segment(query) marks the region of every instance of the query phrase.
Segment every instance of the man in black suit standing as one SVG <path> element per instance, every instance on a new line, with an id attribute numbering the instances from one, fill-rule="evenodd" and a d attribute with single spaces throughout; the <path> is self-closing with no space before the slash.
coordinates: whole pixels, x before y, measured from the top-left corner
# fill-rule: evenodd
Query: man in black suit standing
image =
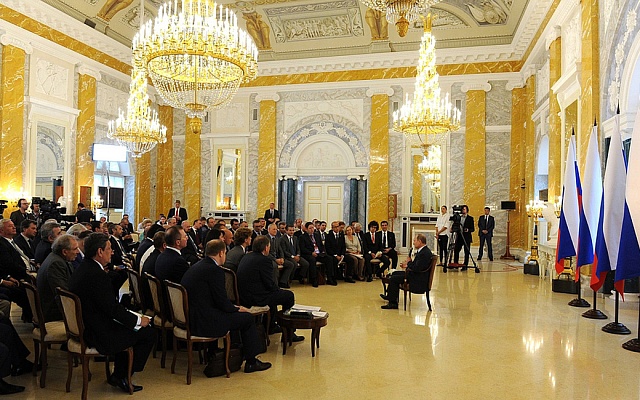
<path id="1" fill-rule="evenodd" d="M 459 265 L 459 255 L 460 251 L 464 246 L 464 266 L 461 271 L 466 271 L 468 265 L 470 252 L 470 248 L 472 241 L 472 233 L 475 229 L 474 218 L 468 214 L 468 205 L 463 205 L 462 207 L 460 225 L 461 232 L 457 236 L 454 251 L 454 263 Z"/>
<path id="2" fill-rule="evenodd" d="M 181 226 L 175 226 L 166 230 L 165 236 L 166 250 L 158 256 L 155 269 L 157 278 L 162 282 L 166 280 L 177 283 L 180 282 L 184 274 L 190 266 L 181 254 L 181 250 L 187 245 L 187 236 L 184 230 Z"/>
<path id="3" fill-rule="evenodd" d="M 224 267 L 236 272 L 241 261 L 245 254 L 249 251 L 252 239 L 251 238 L 251 230 L 248 228 L 238 228 L 234 235 L 234 247 L 227 253 L 225 262 L 224 263 Z"/>
<path id="4" fill-rule="evenodd" d="M 212 240 L 207 243 L 205 250 L 205 257 L 190 268 L 183 277 L 181 283 L 189 294 L 190 325 L 193 334 L 198 336 L 213 337 L 220 337 L 225 335 L 227 331 L 239 331 L 242 339 L 245 362 L 244 372 L 248 373 L 265 370 L 271 368 L 271 363 L 261 361 L 255 358 L 259 353 L 259 339 L 254 318 L 246 307 L 233 305 L 227 295 L 225 287 L 225 273 L 221 267 L 225 263 L 226 251 L 226 244 L 220 240 Z M 214 368 L 211 362 L 205 369 L 205 375 L 211 376 L 208 370 Z"/>
<path id="5" fill-rule="evenodd" d="M 414 248 L 410 257 L 403 263 L 407 271 L 397 271 L 393 273 L 389 279 L 389 284 L 387 288 L 387 295 L 380 295 L 383 299 L 388 301 L 388 304 L 380 307 L 383 309 L 398 309 L 399 295 L 399 286 L 404 282 L 405 278 L 411 284 L 416 280 L 416 276 L 413 272 L 419 273 L 428 270 L 430 267 L 433 255 L 431 251 L 426 245 L 426 236 L 422 234 L 417 234 L 413 241 Z M 414 288 L 419 290 L 421 288 Z"/>
<path id="6" fill-rule="evenodd" d="M 257 306 L 269 306 L 272 316 L 276 316 L 278 305 L 281 305 L 283 310 L 291 308 L 295 303 L 294 292 L 279 288 L 277 282 L 274 278 L 272 260 L 269 258 L 270 244 L 268 237 L 260 236 L 252 242 L 252 251 L 244 256 L 240 262 L 237 273 L 237 281 L 240 300 L 241 304 L 246 307 Z M 283 331 L 274 324 L 276 318 L 272 318 L 269 333 L 277 333 Z M 305 337 L 294 335 L 293 341 L 303 341 Z"/>
<path id="7" fill-rule="evenodd" d="M 13 240 L 27 257 L 32 261 L 35 257 L 35 244 L 34 240 L 37 234 L 37 225 L 35 221 L 31 220 L 26 220 L 21 223 L 20 228 L 21 233 L 15 236 Z"/>
<path id="8" fill-rule="evenodd" d="M 128 353 L 124 350 L 133 346 L 133 372 L 141 372 L 145 365 L 156 338 L 156 333 L 150 325 L 150 319 L 145 316 L 139 316 L 127 310 L 117 301 L 113 291 L 111 281 L 104 270 L 106 266 L 110 262 L 112 253 L 111 244 L 107 235 L 99 233 L 94 233 L 85 239 L 85 258 L 80 266 L 72 275 L 69 281 L 69 290 L 79 296 L 82 306 L 82 314 L 85 326 L 85 339 L 88 345 L 95 348 L 101 353 L 107 355 L 115 355 L 114 371 L 108 380 L 109 385 L 118 387 L 125 392 L 129 392 L 129 384 L 127 380 L 128 364 Z M 142 390 L 142 386 L 133 385 L 134 391 Z"/>
<path id="9" fill-rule="evenodd" d="M 486 241 L 487 247 L 488 257 L 490 261 L 493 261 L 492 242 L 493 231 L 495 227 L 495 222 L 494 217 L 490 215 L 490 207 L 485 207 L 483 216 L 479 217 L 478 224 L 480 243 L 480 247 L 479 251 L 478 260 L 481 260 L 483 255 L 483 250 L 485 241 Z"/>
<path id="10" fill-rule="evenodd" d="M 268 225 L 272 224 L 276 222 L 276 220 L 280 220 L 280 215 L 279 211 L 275 209 L 275 204 L 276 203 L 272 202 L 269 205 L 269 209 L 266 210 L 264 214 L 264 219 L 266 220 L 267 224 Z"/>
<path id="11" fill-rule="evenodd" d="M 14 224 L 16 228 L 21 228 L 21 223 L 29 218 L 29 216 L 26 212 L 29 206 L 29 204 L 26 199 L 20 198 L 17 203 L 18 209 L 14 211 L 10 214 L 10 219 Z"/>
<path id="12" fill-rule="evenodd" d="M 78 203 L 77 208 L 78 206 L 78 210 L 76 214 L 76 222 L 79 223 L 86 223 L 90 222 L 95 219 L 95 217 L 92 211 L 86 208 L 84 204 L 82 203 Z"/>
<path id="13" fill-rule="evenodd" d="M 175 207 L 170 209 L 167 215 L 167 219 L 174 217 L 179 225 L 183 220 L 188 220 L 188 216 L 187 211 L 186 209 L 181 207 L 181 203 L 180 200 L 176 200 L 175 203 Z"/>
<path id="14" fill-rule="evenodd" d="M 57 296 L 56 288 L 60 287 L 66 290 L 68 289 L 68 283 L 73 271 L 71 263 L 77 257 L 79 250 L 78 241 L 75 236 L 67 234 L 63 234 L 56 239 L 52 246 L 52 251 L 47 257 L 38 271 L 37 278 L 37 289 L 39 294 L 43 315 L 45 322 L 56 321 L 62 321 L 63 317 Z"/>
<path id="15" fill-rule="evenodd" d="M 280 242 L 280 247 L 285 259 L 288 259 L 292 261 L 294 265 L 299 265 L 300 269 L 298 273 L 299 281 L 302 285 L 304 282 L 304 277 L 308 276 L 309 264 L 307 260 L 301 257 L 300 247 L 298 237 L 295 236 L 295 228 L 291 225 L 286 225 L 286 234 L 281 237 Z"/>
<path id="16" fill-rule="evenodd" d="M 391 262 L 391 268 L 396 269 L 398 261 L 398 257 L 397 253 L 395 249 L 396 245 L 396 240 L 394 232 L 388 231 L 388 221 L 381 221 L 380 225 L 381 229 L 379 232 L 376 232 L 376 240 L 379 244 L 379 247 L 382 252 L 382 255 L 386 256 Z"/>
<path id="17" fill-rule="evenodd" d="M 326 252 L 319 233 L 315 230 L 315 226 L 313 222 L 310 221 L 305 224 L 305 233 L 299 236 L 301 256 L 309 263 L 309 279 L 313 287 L 318 287 L 316 261 L 321 262 L 324 266 L 327 273 L 327 284 L 336 286 L 337 282 L 333 273 L 335 269 L 332 258 L 327 256 Z"/>

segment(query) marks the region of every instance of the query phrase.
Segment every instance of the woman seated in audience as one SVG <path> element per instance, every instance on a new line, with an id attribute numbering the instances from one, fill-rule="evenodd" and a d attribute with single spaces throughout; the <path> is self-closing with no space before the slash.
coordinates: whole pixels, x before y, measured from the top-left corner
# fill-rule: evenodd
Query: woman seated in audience
<path id="1" fill-rule="evenodd" d="M 345 259 L 349 266 L 349 270 L 353 271 L 358 280 L 364 281 L 364 260 L 361 246 L 358 237 L 354 235 L 353 229 L 350 225 L 345 228 L 345 238 L 346 250 Z"/>

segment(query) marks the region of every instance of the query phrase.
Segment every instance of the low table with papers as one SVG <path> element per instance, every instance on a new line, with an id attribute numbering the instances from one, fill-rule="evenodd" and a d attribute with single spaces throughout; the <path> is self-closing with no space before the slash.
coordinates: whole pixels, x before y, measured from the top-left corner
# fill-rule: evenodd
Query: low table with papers
<path id="1" fill-rule="evenodd" d="M 320 310 L 320 307 L 303 306 L 295 305 L 289 310 L 283 311 L 279 311 L 276 316 L 278 325 L 283 329 L 283 355 L 286 354 L 287 347 L 292 345 L 293 334 L 295 329 L 311 329 L 312 333 L 311 340 L 311 347 L 312 357 L 315 357 L 315 349 L 320 347 L 319 344 L 320 329 L 327 325 L 329 314 L 325 311 Z"/>

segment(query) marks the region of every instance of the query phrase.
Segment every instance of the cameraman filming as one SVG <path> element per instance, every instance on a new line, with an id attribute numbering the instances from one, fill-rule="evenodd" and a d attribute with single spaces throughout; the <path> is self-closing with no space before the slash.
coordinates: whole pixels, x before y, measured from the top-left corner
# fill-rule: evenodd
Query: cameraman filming
<path id="1" fill-rule="evenodd" d="M 472 242 L 472 232 L 474 232 L 474 220 L 472 216 L 468 215 L 468 205 L 461 205 L 460 224 L 460 232 L 457 236 L 455 244 L 454 259 L 454 264 L 459 264 L 459 255 L 460 251 L 464 246 L 464 266 L 461 271 L 466 271 L 468 266 L 470 250 L 470 246 Z"/>

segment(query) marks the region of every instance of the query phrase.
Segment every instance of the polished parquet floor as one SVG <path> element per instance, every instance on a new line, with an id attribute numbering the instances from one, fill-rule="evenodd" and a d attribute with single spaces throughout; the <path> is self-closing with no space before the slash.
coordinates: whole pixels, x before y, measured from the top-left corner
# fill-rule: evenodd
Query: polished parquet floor
<path id="1" fill-rule="evenodd" d="M 482 273 L 437 272 L 431 294 L 433 311 L 429 313 L 424 296 L 415 296 L 406 310 L 381 310 L 381 282 L 348 284 L 342 282 L 336 287 L 292 286 L 298 303 L 321 306 L 330 313 L 328 325 L 322 329 L 319 348 L 315 358 L 310 357 L 310 331 L 299 331 L 307 340 L 294 345 L 283 357 L 278 335 L 273 335 L 271 346 L 261 359 L 274 363 L 270 370 L 254 374 L 232 373 L 230 380 L 222 377 L 208 379 L 202 373 L 203 366 L 195 365 L 192 385 L 186 386 L 186 353 L 179 354 L 176 375 L 159 367 L 159 359 L 150 359 L 144 372 L 136 375 L 134 382 L 145 387 L 133 398 L 173 399 L 295 399 L 400 399 L 640 399 L 640 354 L 622 350 L 621 344 L 637 334 L 638 303 L 625 303 L 621 308 L 619 320 L 632 330 L 631 336 L 617 336 L 603 333 L 600 328 L 613 317 L 613 301 L 599 299 L 599 308 L 611 317 L 605 321 L 584 319 L 580 315 L 584 310 L 566 306 L 572 295 L 552 293 L 549 280 L 541 280 L 536 276 L 524 275 L 521 267 L 482 261 Z M 42 390 L 32 375 L 6 378 L 8 382 L 27 386 L 27 391 L 12 398 L 31 399 L 79 399 L 81 392 L 81 371 L 74 370 L 71 393 L 65 393 L 66 356 L 54 349 L 50 357 L 47 387 Z M 94 378 L 89 385 L 89 399 L 128 398 L 125 394 L 107 385 L 102 364 L 92 364 Z M 27 325 L 15 322 L 31 349 Z"/>

